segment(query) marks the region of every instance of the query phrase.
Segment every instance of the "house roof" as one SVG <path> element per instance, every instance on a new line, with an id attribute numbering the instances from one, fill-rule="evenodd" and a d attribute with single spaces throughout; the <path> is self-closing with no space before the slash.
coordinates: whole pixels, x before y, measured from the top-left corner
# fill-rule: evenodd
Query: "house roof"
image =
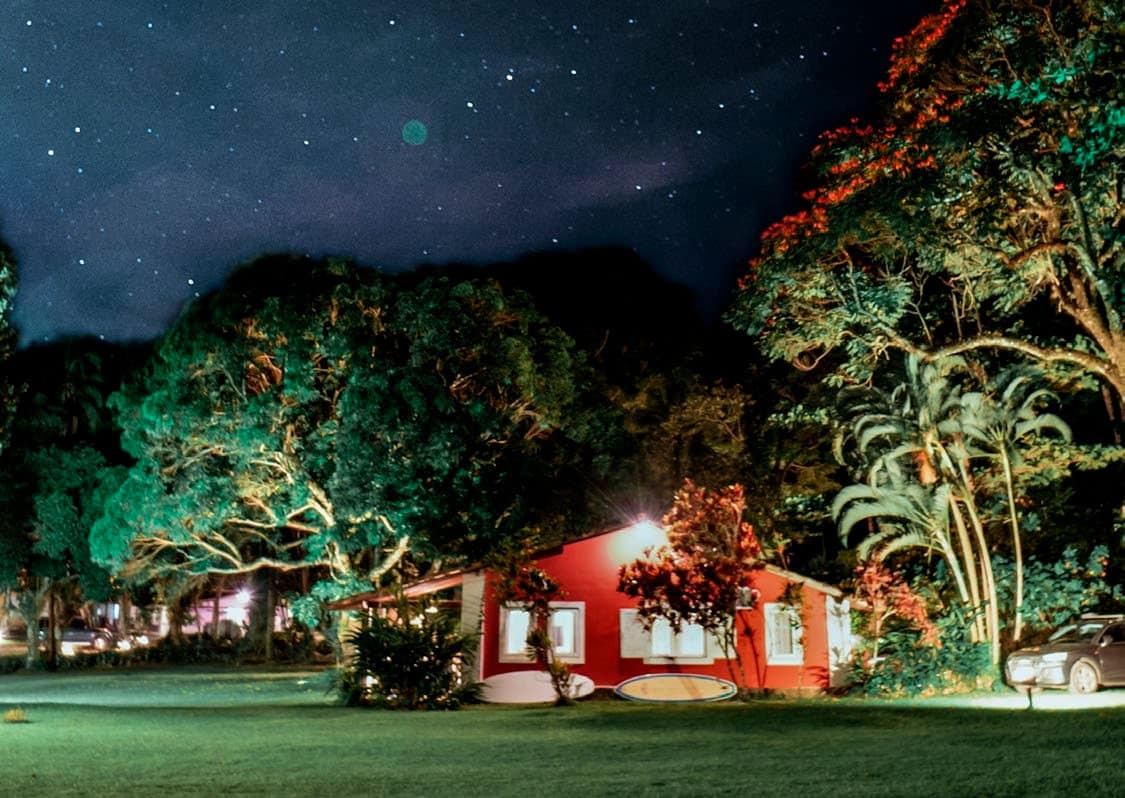
<path id="1" fill-rule="evenodd" d="M 474 567 L 443 572 L 409 584 L 403 587 L 401 594 L 407 598 L 415 598 L 460 585 L 465 573 L 479 571 L 483 566 Z M 382 588 L 351 595 L 329 603 L 325 608 L 331 611 L 345 611 L 365 609 L 381 604 L 392 603 L 397 596 L 386 588 Z"/>
<path id="2" fill-rule="evenodd" d="M 403 587 L 402 594 L 408 598 L 416 598 L 460 585 L 466 574 L 479 572 L 485 569 L 484 564 L 478 564 L 438 573 L 411 583 Z M 384 588 L 351 595 L 328 604 L 325 608 L 336 611 L 360 610 L 394 601 L 395 596 Z M 838 599 L 846 595 L 840 589 L 809 577 L 765 563 L 764 570 L 788 581 L 801 584 Z M 620 526 L 587 534 L 537 552 L 535 557 L 555 552 L 568 545 L 619 531 L 628 527 Z"/>
<path id="3" fill-rule="evenodd" d="M 838 588 L 791 571 L 786 570 L 769 564 L 765 564 L 763 569 L 769 572 L 788 580 L 789 581 L 802 584 L 838 599 L 846 595 Z"/>

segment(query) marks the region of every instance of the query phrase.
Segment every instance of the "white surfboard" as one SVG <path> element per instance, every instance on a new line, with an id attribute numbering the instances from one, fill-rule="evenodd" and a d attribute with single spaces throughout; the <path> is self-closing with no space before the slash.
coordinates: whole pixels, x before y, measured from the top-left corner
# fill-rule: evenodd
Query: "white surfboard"
<path id="1" fill-rule="evenodd" d="M 490 703 L 543 703 L 554 702 L 557 697 L 548 673 L 541 671 L 516 671 L 489 676 L 483 682 L 482 699 Z M 570 697 L 574 699 L 586 696 L 593 692 L 594 686 L 592 680 L 585 676 L 577 674 L 571 674 Z"/>

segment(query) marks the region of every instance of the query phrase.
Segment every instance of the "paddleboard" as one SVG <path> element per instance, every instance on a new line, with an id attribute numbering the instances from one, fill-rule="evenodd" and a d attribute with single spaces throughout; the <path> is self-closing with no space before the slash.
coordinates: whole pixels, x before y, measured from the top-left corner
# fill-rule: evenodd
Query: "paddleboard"
<path id="1" fill-rule="evenodd" d="M 737 686 L 729 681 L 708 675 L 679 673 L 663 673 L 661 674 L 647 674 L 627 679 L 615 687 L 614 691 L 618 696 L 630 700 L 648 702 L 705 702 L 726 700 L 737 694 Z"/>
<path id="2" fill-rule="evenodd" d="M 490 703 L 541 703 L 554 702 L 557 697 L 548 673 L 541 671 L 519 671 L 491 675 L 483 681 L 482 699 Z M 585 676 L 577 674 L 571 674 L 570 697 L 575 699 L 586 696 L 593 692 L 594 686 L 592 680 Z"/>

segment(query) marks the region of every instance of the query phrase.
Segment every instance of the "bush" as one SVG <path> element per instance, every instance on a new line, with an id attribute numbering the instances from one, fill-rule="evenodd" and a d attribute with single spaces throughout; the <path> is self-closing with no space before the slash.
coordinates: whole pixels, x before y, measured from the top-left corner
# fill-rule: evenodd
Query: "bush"
<path id="1" fill-rule="evenodd" d="M 985 643 L 971 643 L 966 634 L 964 620 L 949 614 L 935 619 L 940 642 L 936 645 L 922 643 L 920 631 L 900 627 L 886 632 L 880 641 L 879 658 L 869 663 L 869 669 L 856 668 L 853 691 L 869 696 L 888 697 L 915 696 L 963 692 L 990 687 L 994 679 L 990 662 L 989 646 Z"/>
<path id="2" fill-rule="evenodd" d="M 456 709 L 464 702 L 477 699 L 480 684 L 465 682 L 458 665 L 475 649 L 475 639 L 460 632 L 458 619 L 446 613 L 425 611 L 402 600 L 393 612 L 384 617 L 376 617 L 368 626 L 353 633 L 348 641 L 355 647 L 355 656 L 341 679 L 340 692 L 348 705 L 366 705 L 391 709 Z"/>
<path id="3" fill-rule="evenodd" d="M 1119 608 L 1125 600 L 1121 585 L 1113 585 L 1106 581 L 1109 553 L 1107 547 L 1098 545 L 1084 559 L 1076 546 L 1066 546 L 1060 559 L 1054 562 L 1042 562 L 1033 556 L 1028 558 L 1025 568 L 1025 591 L 1022 615 L 1025 629 L 1031 633 L 1048 631 L 1057 628 L 1079 614 L 1103 605 Z M 993 570 L 997 577 L 1000 606 L 1004 608 L 1014 607 L 1014 591 L 1013 564 L 1003 557 L 993 557 Z M 1012 618 L 1004 616 L 1005 626 L 1010 626 Z"/>

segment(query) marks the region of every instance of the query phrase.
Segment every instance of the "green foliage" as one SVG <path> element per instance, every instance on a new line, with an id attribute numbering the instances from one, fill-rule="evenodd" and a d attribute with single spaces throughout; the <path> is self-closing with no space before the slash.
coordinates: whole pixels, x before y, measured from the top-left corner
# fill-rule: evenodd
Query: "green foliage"
<path id="1" fill-rule="evenodd" d="M 339 467 L 328 486 L 342 512 L 358 518 L 376 511 L 393 529 L 412 536 L 412 547 L 422 555 L 449 554 L 478 559 L 508 537 L 522 537 L 529 530 L 554 529 L 563 518 L 581 527 L 584 496 L 574 488 L 600 479 L 597 453 L 611 447 L 616 434 L 610 407 L 591 392 L 593 373 L 570 339 L 534 309 L 523 294 L 504 292 L 496 283 L 429 278 L 398 294 L 383 314 L 382 356 L 356 370 L 354 387 L 340 401 Z"/>
<path id="2" fill-rule="evenodd" d="M 1027 595 L 1023 553 L 1024 531 L 1036 531 L 1040 520 L 1029 497 L 1031 488 L 1056 481 L 1074 469 L 1103 465 L 1115 459 L 1098 448 L 1071 445 L 1069 426 L 1043 408 L 1055 395 L 1038 387 L 1041 374 L 1026 369 L 1006 371 L 996 381 L 986 381 L 981 366 L 959 358 L 922 364 L 908 356 L 906 379 L 889 396 L 876 390 L 848 392 L 856 415 L 850 433 L 838 450 L 862 466 L 867 481 L 841 489 L 832 507 L 842 535 L 865 522 L 875 525 L 856 547 L 860 557 L 877 559 L 939 556 L 950 577 L 941 584 L 961 607 L 974 640 L 990 640 L 997 663 L 1002 631 L 1018 642 L 1022 624 L 1001 620 L 1022 618 Z M 998 548 L 1011 552 L 1011 559 L 998 571 L 993 551 Z M 978 380 L 985 381 L 979 390 L 965 390 Z"/>
<path id="3" fill-rule="evenodd" d="M 140 377 L 111 398 L 124 429 L 124 446 L 137 461 L 92 533 L 90 542 L 99 560 L 128 574 L 153 574 L 186 582 L 206 574 L 309 572 L 317 587 L 296 605 L 302 623 L 323 622 L 317 603 L 377 581 L 405 561 L 477 557 L 505 538 L 539 527 L 582 526 L 580 508 L 597 454 L 613 440 L 614 419 L 606 403 L 590 392 L 591 371 L 571 340 L 533 309 L 525 297 L 485 280 L 396 279 L 345 264 L 266 260 L 234 274 L 223 290 L 194 304 L 161 341 Z"/>
<path id="4" fill-rule="evenodd" d="M 985 349 L 1093 375 L 1113 387 L 1119 401 L 1125 392 L 1125 330 L 1121 318 L 1125 288 L 1122 259 L 1120 163 L 1125 156 L 1125 72 L 1120 41 L 1122 20 L 1119 4 L 1090 0 L 1043 5 L 1025 0 L 948 0 L 897 45 L 883 89 L 884 111 L 873 125 L 852 124 L 825 134 L 812 156 L 818 184 L 806 194 L 809 207 L 776 223 L 763 234 L 761 257 L 753 262 L 729 317 L 737 327 L 758 338 L 768 356 L 808 366 L 824 362 L 837 383 L 867 383 L 891 350 L 927 355 Z"/>
<path id="5" fill-rule="evenodd" d="M 368 625 L 354 632 L 348 640 L 356 649 L 341 689 L 346 703 L 372 706 L 387 709 L 456 709 L 464 702 L 476 698 L 480 685 L 464 681 L 459 666 L 475 649 L 475 639 L 460 632 L 458 618 L 448 613 L 428 611 L 401 599 L 392 613 L 373 618 Z"/>
<path id="6" fill-rule="evenodd" d="M 990 685 L 991 679 L 989 647 L 985 644 L 973 643 L 966 634 L 966 623 L 952 614 L 935 619 L 940 639 L 940 645 L 926 645 L 921 643 L 919 631 L 903 625 L 886 630 L 881 638 L 878 660 L 871 663 L 868 669 L 858 668 L 854 671 L 853 690 L 859 694 L 874 697 L 920 696 L 969 691 Z M 862 646 L 857 655 L 862 659 Z M 870 644 L 865 640 L 861 646 Z"/>
<path id="7" fill-rule="evenodd" d="M 1053 562 L 1043 562 L 1033 556 L 1029 558 L 1025 573 L 1025 595 L 1022 615 L 1025 627 L 1032 632 L 1046 631 L 1060 626 L 1078 614 L 1095 609 L 1119 610 L 1125 602 L 1125 593 L 1120 585 L 1112 585 L 1106 581 L 1109 553 L 1105 546 L 1095 546 L 1085 558 L 1079 555 L 1078 547 L 1072 545 L 1065 548 L 1060 559 Z M 1006 603 L 1011 597 L 1011 582 L 1007 577 L 1014 567 L 1009 559 L 994 556 L 993 566 L 1001 585 L 1000 600 Z"/>
<path id="8" fill-rule="evenodd" d="M 35 476 L 37 489 L 33 499 L 33 551 L 58 567 L 54 572 L 40 572 L 58 579 L 67 577 L 77 580 L 85 598 L 92 601 L 109 599 L 113 592 L 110 572 L 92 560 L 89 547 L 89 532 L 94 522 L 102 513 L 108 499 L 117 489 L 124 477 L 124 469 L 110 467 L 100 453 L 86 446 L 64 449 L 54 446 L 28 455 L 28 467 Z"/>

